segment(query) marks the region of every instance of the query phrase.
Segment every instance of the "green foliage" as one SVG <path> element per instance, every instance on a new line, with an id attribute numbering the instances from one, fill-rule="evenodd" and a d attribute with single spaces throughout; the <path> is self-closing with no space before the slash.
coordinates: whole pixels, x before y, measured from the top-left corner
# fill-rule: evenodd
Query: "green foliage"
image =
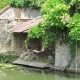
<path id="1" fill-rule="evenodd" d="M 80 14 L 79 13 L 75 13 L 73 16 L 72 18 L 71 16 L 71 20 L 70 18 L 68 26 L 70 29 L 69 36 L 74 40 L 80 40 Z"/>
<path id="2" fill-rule="evenodd" d="M 18 8 L 25 7 L 23 8 L 29 7 L 39 9 L 44 2 L 46 0 L 10 0 L 10 4 L 14 7 L 20 7 Z"/>
<path id="3" fill-rule="evenodd" d="M 0 0 L 0 9 L 1 9 L 8 5 L 9 4 L 9 0 Z"/>
<path id="4" fill-rule="evenodd" d="M 46 1 L 44 0 L 0 0 L 0 9 L 1 9 L 8 5 L 9 4 L 11 4 L 11 6 L 16 7 L 22 8 L 22 7 L 26 8 L 27 7 L 38 9 L 41 8 L 42 4 Z"/>
<path id="5" fill-rule="evenodd" d="M 65 5 L 63 1 L 63 3 L 59 0 L 50 0 L 52 1 L 47 0 L 46 3 L 44 3 L 42 7 L 41 12 L 43 18 L 42 27 L 44 26 L 45 34 L 43 38 L 46 39 L 44 43 L 45 44 L 47 44 L 56 40 L 57 40 L 63 36 L 61 35 L 65 35 L 66 34 L 67 36 L 68 32 L 68 29 L 66 25 L 68 22 L 70 18 L 69 10 L 70 6 L 66 4 Z"/>
<path id="6" fill-rule="evenodd" d="M 61 0 L 48 0 L 43 4 L 41 12 L 43 19 L 42 26 L 44 26 L 45 34 L 46 36 L 44 37 L 48 40 L 46 41 L 51 41 L 51 42 L 55 40 L 59 40 L 61 38 L 62 40 L 65 34 L 65 39 L 69 38 L 70 39 L 67 41 L 73 40 L 80 40 L 80 16 L 79 9 L 80 5 L 79 7 L 80 0 L 78 0 L 78 2 L 75 1 L 77 0 L 63 0 L 65 1 Z M 78 13 L 76 13 L 76 8 L 77 10 Z M 74 15 L 73 12 L 72 11 L 74 10 Z M 73 15 L 71 15 L 72 13 Z"/>
<path id="7" fill-rule="evenodd" d="M 64 25 L 67 21 L 66 17 L 67 18 L 66 14 L 67 16 L 68 14 L 68 6 L 62 3 L 60 4 L 58 3 L 55 5 L 56 6 L 50 9 L 45 10 L 47 11 L 47 13 L 43 15 L 44 20 L 45 20 L 47 25 L 51 26 L 55 27 L 53 26 L 61 27 L 63 30 Z M 50 23 L 51 23 L 51 24 L 50 25 Z"/>
<path id="8" fill-rule="evenodd" d="M 0 68 L 5 68 L 3 69 L 8 68 L 15 67 L 11 64 L 8 64 L 0 63 Z"/>
<path id="9" fill-rule="evenodd" d="M 28 37 L 31 38 L 38 38 L 42 36 L 41 28 L 40 28 L 37 26 L 32 26 L 34 27 L 30 28 L 29 32 L 27 33 L 29 33 Z"/>
<path id="10" fill-rule="evenodd" d="M 19 7 L 19 8 L 23 7 L 24 3 L 24 1 L 22 0 L 9 0 L 10 4 L 14 7 Z"/>
<path id="11" fill-rule="evenodd" d="M 44 2 L 46 0 L 30 0 L 29 4 L 30 3 L 28 6 L 32 8 L 39 9 Z"/>
<path id="12" fill-rule="evenodd" d="M 14 61 L 17 57 L 12 55 L 0 55 L 0 62 L 10 63 L 10 62 Z"/>
<path id="13" fill-rule="evenodd" d="M 79 14 L 80 10 L 80 0 L 77 0 L 79 2 L 75 2 L 77 1 L 75 0 L 48 0 L 42 5 L 41 9 L 41 13 L 43 20 L 40 25 L 39 27 L 32 29 L 31 30 L 29 33 L 30 38 L 33 37 L 31 38 L 36 37 L 41 37 L 41 35 L 44 42 L 42 43 L 46 46 L 50 44 L 49 43 L 57 40 L 61 40 L 62 42 L 65 41 L 70 42 L 71 46 L 77 39 L 79 42 L 80 38 L 80 12 Z M 42 32 L 37 33 L 38 29 Z M 34 34 L 35 32 L 36 34 L 36 35 Z"/>
<path id="14" fill-rule="evenodd" d="M 30 38 L 38 38 L 42 37 L 43 33 L 43 31 L 41 27 L 40 29 L 40 24 L 37 25 L 32 27 L 31 27 L 29 31 L 28 30 L 28 35 L 24 43 L 25 43 L 26 49 L 27 47 L 28 44 L 27 44 Z"/>

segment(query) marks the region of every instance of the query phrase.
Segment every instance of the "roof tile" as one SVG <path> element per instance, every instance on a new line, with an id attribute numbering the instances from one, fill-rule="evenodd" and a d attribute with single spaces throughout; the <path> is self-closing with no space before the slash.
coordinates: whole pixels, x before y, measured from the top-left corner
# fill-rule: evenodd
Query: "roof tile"
<path id="1" fill-rule="evenodd" d="M 8 30 L 11 32 L 17 32 L 18 33 L 23 32 L 27 32 L 31 27 L 36 25 L 42 20 L 41 17 L 38 17 L 34 19 L 27 22 L 23 22 L 22 24 L 17 25 L 14 27 Z"/>

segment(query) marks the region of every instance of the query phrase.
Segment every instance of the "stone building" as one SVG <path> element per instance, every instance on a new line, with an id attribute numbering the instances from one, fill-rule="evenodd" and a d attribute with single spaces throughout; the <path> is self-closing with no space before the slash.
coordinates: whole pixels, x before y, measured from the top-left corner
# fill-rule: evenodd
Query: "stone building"
<path id="1" fill-rule="evenodd" d="M 4 35 L 2 36 L 0 36 L 0 51 L 17 51 L 15 52 L 20 54 L 25 50 L 26 50 L 25 46 L 24 45 L 24 41 L 27 37 L 28 33 L 27 35 L 27 30 L 28 32 L 29 28 L 37 24 L 41 21 L 40 12 L 39 10 L 33 10 L 29 8 L 23 9 L 17 9 L 17 10 L 9 6 L 10 7 L 6 8 L 3 12 L 0 12 L 0 35 Z M 69 63 L 70 59 L 70 50 L 68 44 L 64 44 L 64 43 L 60 45 L 60 44 L 59 40 L 58 42 L 55 42 L 55 44 L 54 51 L 53 51 L 55 55 L 55 65 L 56 69 L 58 66 L 61 70 L 61 68 L 65 68 Z M 42 47 L 42 43 L 41 39 L 33 39 L 35 40 L 30 40 L 29 44 L 29 48 L 33 49 L 34 50 L 40 50 Z M 33 42 L 33 46 L 32 44 Z M 35 44 L 35 48 L 34 46 Z M 36 44 L 37 43 L 39 44 Z"/>
<path id="2" fill-rule="evenodd" d="M 27 33 L 30 28 L 36 25 L 41 21 L 41 17 L 38 17 L 34 19 L 26 22 L 24 22 L 21 24 L 17 25 L 14 27 L 9 29 L 9 31 L 13 33 L 12 40 L 13 46 L 13 50 L 16 51 L 18 52 L 16 53 L 20 53 L 21 55 L 22 51 L 26 51 L 27 50 L 24 43 L 26 38 L 27 38 L 28 33 Z M 34 50 L 39 50 L 37 51 L 41 50 L 42 45 L 42 41 L 40 37 L 40 39 L 34 38 L 35 39 L 30 39 L 30 41 L 28 43 L 28 48 Z"/>
<path id="3" fill-rule="evenodd" d="M 0 37 L 0 50 L 1 52 L 8 51 L 14 51 L 14 50 L 21 53 L 19 49 L 15 48 L 18 47 L 19 47 L 18 43 L 20 43 L 22 46 L 22 50 L 24 47 L 22 43 L 24 42 L 22 39 L 24 38 L 25 39 L 27 37 L 27 33 L 24 33 L 22 34 L 22 33 L 21 31 L 19 35 L 19 33 L 16 34 L 9 31 L 10 28 L 16 27 L 16 25 L 25 24 L 26 22 L 36 18 L 36 17 L 40 16 L 40 11 L 38 10 L 34 10 L 29 8 L 23 9 L 25 8 L 19 9 L 21 8 L 14 8 L 10 6 L 7 6 L 4 10 L 0 12 L 0 35 L 3 35 L 1 36 Z M 16 43 L 13 38 L 12 35 L 18 36 L 20 38 L 17 39 L 17 43 Z M 15 42 L 16 46 L 17 47 L 15 47 L 13 42 Z M 23 34 L 24 34 L 25 38 L 23 36 Z M 17 38 L 16 36 L 15 40 Z"/>

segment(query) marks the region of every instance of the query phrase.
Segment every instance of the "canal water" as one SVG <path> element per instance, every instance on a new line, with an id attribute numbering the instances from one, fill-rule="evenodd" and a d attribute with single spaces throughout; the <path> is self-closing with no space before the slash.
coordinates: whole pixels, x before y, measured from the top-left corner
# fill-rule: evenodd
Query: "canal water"
<path id="1" fill-rule="evenodd" d="M 67 73 L 67 74 L 59 72 L 56 72 L 48 70 L 44 70 L 40 69 L 30 68 L 18 66 L 14 66 L 8 65 L 9 66 L 4 67 L 6 66 L 1 66 L 0 69 L 0 80 L 80 80 L 80 76 L 75 74 L 71 74 Z"/>

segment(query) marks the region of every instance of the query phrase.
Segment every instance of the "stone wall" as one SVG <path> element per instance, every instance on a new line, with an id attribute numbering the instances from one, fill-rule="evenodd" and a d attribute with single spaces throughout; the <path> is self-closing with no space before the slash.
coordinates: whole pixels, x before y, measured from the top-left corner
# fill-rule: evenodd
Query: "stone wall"
<path id="1" fill-rule="evenodd" d="M 40 16 L 40 11 L 38 10 L 34 10 L 29 8 L 23 9 L 25 8 L 19 9 L 21 8 L 14 8 L 10 7 L 9 9 L 4 12 L 4 13 L 0 15 L 0 18 L 4 18 L 13 19 L 17 17 L 18 18 L 35 18 L 39 16 Z"/>
<path id="2" fill-rule="evenodd" d="M 4 12 L 3 14 L 0 14 L 0 49 L 1 53 L 5 51 L 16 50 L 20 52 L 20 48 L 20 47 L 22 48 L 23 46 L 24 48 L 23 43 L 24 45 L 24 39 L 26 38 L 22 38 L 26 36 L 24 35 L 19 34 L 21 35 L 17 36 L 16 40 L 15 38 L 14 40 L 15 36 L 13 39 L 13 33 L 9 32 L 9 29 L 16 26 L 17 25 L 27 21 L 28 20 L 22 21 L 24 20 L 15 20 L 15 18 L 35 18 L 39 16 L 40 15 L 40 11 L 38 10 L 31 10 L 30 8 L 24 9 L 19 10 L 21 11 L 21 15 L 18 14 L 20 13 L 18 9 L 17 10 L 17 11 L 14 10 L 16 9 L 11 7 L 9 8 L 5 11 Z M 19 49 L 16 49 L 16 47 L 13 45 L 16 44 L 17 48 L 19 48 Z M 21 46 L 22 44 L 22 47 L 21 47 Z"/>
<path id="3" fill-rule="evenodd" d="M 71 64 L 70 63 L 70 67 L 68 67 L 67 71 L 72 72 L 79 72 L 80 74 L 80 48 L 77 48 L 77 53 L 75 53 L 75 56 Z"/>
<path id="4" fill-rule="evenodd" d="M 13 35 L 9 32 L 8 31 L 9 28 L 13 26 L 14 25 L 10 25 L 8 22 L 8 20 L 0 20 L 0 51 L 11 50 L 11 35 Z"/>
<path id="5" fill-rule="evenodd" d="M 46 50 L 42 52 L 38 52 L 38 53 L 33 51 L 33 50 L 28 49 L 27 51 L 22 53 L 19 57 L 18 60 L 32 61 L 39 62 L 45 62 L 50 63 L 54 65 L 54 56 L 53 51 L 47 50 Z"/>
<path id="6" fill-rule="evenodd" d="M 30 18 L 34 18 L 40 16 L 40 11 L 38 10 L 31 9 L 29 8 L 25 8 L 27 9 L 22 9 L 21 18 L 25 18 L 23 17 Z"/>
<path id="7" fill-rule="evenodd" d="M 61 68 L 61 69 L 66 67 L 68 64 L 70 60 L 70 51 L 69 47 L 67 43 L 66 44 L 64 43 L 60 44 L 59 40 L 57 43 L 56 41 L 55 52 L 55 66 Z"/>
<path id="8" fill-rule="evenodd" d="M 27 35 L 29 34 L 25 33 L 13 33 L 12 36 L 12 48 L 15 52 L 20 54 L 27 51 L 27 50 L 24 43 L 26 38 L 27 38 Z M 32 50 L 36 50 L 40 51 L 42 47 L 42 39 L 40 38 L 41 39 L 33 38 L 35 39 L 30 39 L 28 42 L 28 47 L 27 45 L 28 49 Z"/>
<path id="9" fill-rule="evenodd" d="M 25 46 L 24 42 L 27 37 L 27 33 L 13 33 L 12 36 L 12 45 L 13 51 L 14 51 L 19 54 L 19 55 L 27 50 Z"/>
<path id="10" fill-rule="evenodd" d="M 14 9 L 11 7 L 7 9 L 4 13 L 0 15 L 0 18 L 6 18 L 11 19 L 15 17 L 14 13 Z"/>

